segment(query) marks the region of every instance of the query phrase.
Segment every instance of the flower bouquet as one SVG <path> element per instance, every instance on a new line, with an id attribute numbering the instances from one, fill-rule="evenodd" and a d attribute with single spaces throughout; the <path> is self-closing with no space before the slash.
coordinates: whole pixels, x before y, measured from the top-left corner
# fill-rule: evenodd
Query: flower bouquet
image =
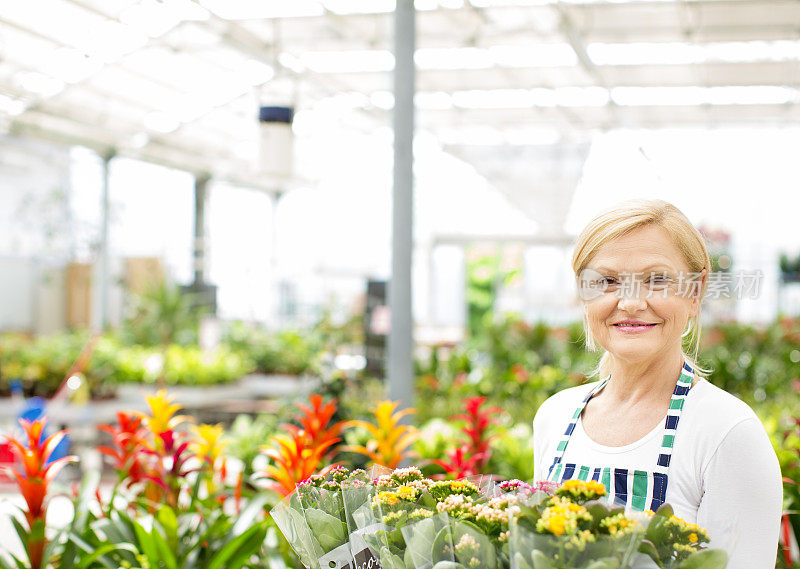
<path id="1" fill-rule="evenodd" d="M 380 476 L 392 473 L 391 469 L 379 466 L 374 466 L 369 473 L 362 470 L 353 471 L 351 475 L 341 486 L 342 499 L 344 506 L 349 535 L 349 541 L 355 567 L 369 569 L 380 567 L 376 550 L 368 545 L 364 535 L 372 535 L 387 528 L 372 515 L 371 503 L 376 492 L 373 482 Z"/>
<path id="2" fill-rule="evenodd" d="M 605 486 L 594 481 L 567 480 L 551 494 L 541 492 L 520 500 L 518 514 L 512 518 L 510 543 L 511 569 L 725 569 L 729 557 L 723 549 L 707 549 L 710 538 L 705 529 L 674 516 L 672 507 L 665 503 L 656 513 L 651 511 L 625 513 L 624 509 L 608 507 Z"/>
<path id="3" fill-rule="evenodd" d="M 724 569 L 728 561 L 728 554 L 723 549 L 708 549 L 711 538 L 705 529 L 696 524 L 690 523 L 674 515 L 672 507 L 668 504 L 664 504 L 653 514 L 645 531 L 644 539 L 639 550 L 642 554 L 646 554 L 652 562 L 645 566 L 666 569 Z M 728 542 L 737 536 L 727 535 Z M 733 544 L 727 544 L 729 549 Z"/>
<path id="4" fill-rule="evenodd" d="M 704 529 L 676 518 L 667 504 L 657 512 L 629 513 L 608 504 L 605 487 L 599 482 L 571 480 L 561 484 L 542 482 L 532 486 L 521 481 L 492 482 L 489 477 L 436 481 L 423 477 L 419 469 L 411 467 L 377 474 L 336 468 L 324 476 L 312 476 L 271 511 L 276 523 L 308 569 L 354 569 L 607 569 L 725 569 L 728 555 L 720 549 L 708 549 L 709 537 Z"/>
<path id="5" fill-rule="evenodd" d="M 340 467 L 335 467 L 325 475 L 313 475 L 297 485 L 296 489 L 273 508 L 270 513 L 277 525 L 304 565 L 310 569 L 331 568 L 343 569 L 352 565 L 347 518 L 342 495 L 341 487 L 351 480 L 359 480 L 363 475 L 363 471 L 352 472 Z"/>
<path id="6" fill-rule="evenodd" d="M 623 508 L 610 508 L 601 498 L 606 494 L 605 487 L 599 482 L 591 481 L 567 480 L 551 496 L 544 492 L 540 492 L 521 500 L 518 506 L 520 512 L 511 520 L 510 551 L 512 569 L 620 569 L 631 567 L 634 556 L 643 540 L 645 524 L 635 516 L 626 515 Z"/>
<path id="7" fill-rule="evenodd" d="M 376 551 L 384 569 L 419 569 L 457 567 L 479 567 L 489 569 L 508 567 L 506 542 L 508 535 L 509 508 L 515 504 L 516 497 L 511 493 L 511 485 L 504 490 L 487 477 L 445 481 L 434 481 L 423 477 L 417 468 L 407 468 L 375 480 L 376 493 L 370 505 L 371 519 L 374 523 L 382 525 L 382 529 L 365 536 L 368 544 Z"/>
<path id="8" fill-rule="evenodd" d="M 355 566 L 378 567 L 378 563 L 365 543 L 363 537 L 364 532 L 374 533 L 378 529 L 367 523 L 357 524 L 353 515 L 365 504 L 369 506 L 374 490 L 372 482 L 374 478 L 392 471 L 382 467 L 375 467 L 369 472 L 358 470 L 350 471 L 340 466 L 334 466 L 323 475 L 316 474 L 297 484 L 295 490 L 276 505 L 270 512 L 278 527 L 305 567 L 312 569 L 349 569 Z"/>

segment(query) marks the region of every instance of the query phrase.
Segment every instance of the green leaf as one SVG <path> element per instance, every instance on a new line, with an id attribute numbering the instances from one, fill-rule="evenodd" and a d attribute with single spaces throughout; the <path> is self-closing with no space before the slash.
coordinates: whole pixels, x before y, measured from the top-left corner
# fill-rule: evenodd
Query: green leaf
<path id="1" fill-rule="evenodd" d="M 664 567 L 660 559 L 656 546 L 649 540 L 645 539 L 641 543 L 638 550 L 641 553 L 648 555 L 659 567 Z"/>
<path id="2" fill-rule="evenodd" d="M 678 569 L 725 569 L 728 562 L 728 555 L 724 550 L 716 549 L 711 549 L 694 553 L 684 560 L 678 567 Z"/>
<path id="3" fill-rule="evenodd" d="M 86 542 L 75 534 L 70 534 L 69 538 L 70 542 L 74 543 L 78 548 L 91 555 L 96 550 L 93 546 Z M 120 563 L 113 563 L 101 555 L 94 559 L 98 562 L 109 569 L 118 569 Z M 132 545 L 128 543 L 118 543 L 114 545 L 120 546 L 120 550 L 124 550 L 130 548 L 129 550 L 135 554 L 139 551 Z"/>
<path id="4" fill-rule="evenodd" d="M 12 558 L 16 565 L 17 569 L 28 569 L 27 565 L 21 560 L 12 554 L 10 554 Z"/>
<path id="5" fill-rule="evenodd" d="M 73 501 L 74 514 L 71 524 L 68 526 L 69 532 L 78 535 L 84 535 L 89 529 L 89 521 L 92 517 L 89 507 L 99 483 L 100 475 L 100 471 L 90 471 L 84 475 L 81 481 L 77 497 Z M 63 548 L 59 560 L 59 569 L 72 569 L 75 565 L 77 553 L 76 545 L 72 540 L 68 539 Z"/>
<path id="6" fill-rule="evenodd" d="M 518 569 L 533 569 L 528 562 L 527 562 L 522 554 L 517 551 L 514 555 L 514 566 Z"/>
<path id="7" fill-rule="evenodd" d="M 158 566 L 159 553 L 153 537 L 135 520 L 131 520 L 133 525 L 132 525 L 140 550 L 154 566 Z"/>
<path id="8" fill-rule="evenodd" d="M 262 543 L 266 536 L 266 527 L 262 524 L 252 526 L 229 542 L 212 557 L 206 569 L 220 569 L 224 566 L 227 569 L 236 569 L 231 559 L 241 559 L 242 564 L 255 550 L 254 546 L 257 547 Z"/>
<path id="9" fill-rule="evenodd" d="M 101 558 L 110 553 L 116 551 L 128 551 L 135 554 L 138 553 L 137 548 L 131 544 L 127 543 L 123 543 L 119 544 L 115 543 L 109 543 L 101 546 L 87 556 L 81 559 L 79 563 L 75 567 L 78 569 L 85 569 L 89 567 L 96 561 L 103 564 L 104 566 L 115 569 L 120 565 L 117 563 L 113 564 Z"/>
<path id="10" fill-rule="evenodd" d="M 433 567 L 433 569 L 464 569 L 463 565 L 452 561 L 438 561 Z"/>
<path id="11" fill-rule="evenodd" d="M 392 553 L 391 552 L 388 547 L 384 546 L 380 548 L 380 557 L 381 567 L 384 569 L 406 569 L 405 565 L 400 557 Z"/>
<path id="12" fill-rule="evenodd" d="M 655 513 L 655 515 L 664 517 L 668 518 L 674 515 L 674 511 L 671 505 L 665 502 Z"/>
<path id="13" fill-rule="evenodd" d="M 255 532 L 235 553 L 225 565 L 225 569 L 239 569 L 245 565 L 252 555 L 258 553 L 266 537 L 266 527 L 261 531 Z"/>
<path id="14" fill-rule="evenodd" d="M 45 522 L 40 518 L 34 520 L 33 526 L 31 527 L 28 535 L 28 539 L 32 541 L 43 541 L 45 538 Z"/>
<path id="15" fill-rule="evenodd" d="M 177 552 L 178 546 L 178 522 L 173 509 L 169 506 L 165 506 L 160 507 L 157 513 L 157 520 L 164 530 L 166 541 L 171 551 Z"/>
<path id="16" fill-rule="evenodd" d="M 435 524 L 436 520 L 432 517 L 407 526 L 403 529 L 402 533 L 405 538 L 406 546 L 406 564 L 411 566 L 422 565 L 427 561 L 432 559 L 433 555 L 434 541 L 438 532 Z"/>
<path id="17" fill-rule="evenodd" d="M 61 542 L 61 538 L 68 530 L 69 526 L 63 526 L 47 544 L 43 553 L 41 566 L 46 568 L 50 558 L 52 557 L 56 549 L 63 546 Z M 59 564 L 59 568 L 63 567 L 63 565 Z"/>
<path id="18" fill-rule="evenodd" d="M 227 537 L 231 538 L 244 532 L 247 528 L 251 526 L 256 519 L 263 511 L 266 504 L 270 497 L 268 493 L 260 493 L 250 498 L 246 506 L 236 519 Z"/>
<path id="19" fill-rule="evenodd" d="M 116 543 L 127 542 L 136 542 L 135 534 L 128 525 L 118 518 L 108 519 L 110 518 L 102 518 L 91 523 L 90 526 L 92 531 L 101 533 L 107 537 L 108 541 Z"/>
<path id="20" fill-rule="evenodd" d="M 556 569 L 554 564 L 544 553 L 539 550 L 534 550 L 532 555 L 533 565 L 537 569 Z"/>
<path id="21" fill-rule="evenodd" d="M 341 520 L 317 508 L 308 508 L 305 511 L 307 521 L 312 533 L 318 540 L 320 545 L 325 552 L 331 551 L 346 541 L 347 537 L 345 526 Z"/>
<path id="22" fill-rule="evenodd" d="M 16 517 L 12 515 L 10 517 L 13 525 L 20 540 L 23 545 L 27 543 L 29 538 L 29 534 L 28 531 Z"/>
<path id="23" fill-rule="evenodd" d="M 74 502 L 74 508 L 75 512 L 71 526 L 71 530 L 81 535 L 87 527 L 90 513 L 89 507 L 99 482 L 100 476 L 100 470 L 96 471 L 91 471 L 85 474 L 81 481 L 78 496 Z"/>
<path id="24" fill-rule="evenodd" d="M 615 558 L 606 558 L 600 559 L 593 561 L 588 565 L 587 564 L 586 569 L 617 569 L 620 564 Z"/>

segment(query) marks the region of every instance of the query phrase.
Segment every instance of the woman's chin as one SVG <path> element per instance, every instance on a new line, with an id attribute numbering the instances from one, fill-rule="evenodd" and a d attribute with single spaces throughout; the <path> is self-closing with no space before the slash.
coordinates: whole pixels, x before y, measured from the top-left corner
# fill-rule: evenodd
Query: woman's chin
<path id="1" fill-rule="evenodd" d="M 633 340 L 624 340 L 619 342 L 614 342 L 607 351 L 619 358 L 626 360 L 644 360 L 651 359 L 657 350 L 655 343 L 651 341 Z"/>

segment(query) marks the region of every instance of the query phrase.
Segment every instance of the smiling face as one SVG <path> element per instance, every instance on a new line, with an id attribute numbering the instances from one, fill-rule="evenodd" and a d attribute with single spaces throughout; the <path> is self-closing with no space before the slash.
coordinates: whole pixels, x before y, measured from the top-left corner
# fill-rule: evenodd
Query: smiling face
<path id="1" fill-rule="evenodd" d="M 632 362 L 660 358 L 681 350 L 681 338 L 690 318 L 698 313 L 700 304 L 696 291 L 705 278 L 705 270 L 698 276 L 692 274 L 683 256 L 674 244 L 666 230 L 656 225 L 648 225 L 637 229 L 600 247 L 591 259 L 582 275 L 590 275 L 594 287 L 589 295 L 584 294 L 584 307 L 590 332 L 598 343 L 615 358 Z M 622 328 L 616 324 L 627 320 L 647 323 L 646 327 Z M 692 276 L 697 280 L 697 286 L 691 286 Z"/>

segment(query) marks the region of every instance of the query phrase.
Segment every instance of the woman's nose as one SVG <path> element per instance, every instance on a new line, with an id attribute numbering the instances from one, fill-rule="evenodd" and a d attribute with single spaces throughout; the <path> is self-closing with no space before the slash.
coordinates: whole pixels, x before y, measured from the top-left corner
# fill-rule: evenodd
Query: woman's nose
<path id="1" fill-rule="evenodd" d="M 646 305 L 645 300 L 638 296 L 632 296 L 623 296 L 619 299 L 618 306 L 619 309 L 624 310 L 643 309 Z"/>
<path id="2" fill-rule="evenodd" d="M 630 286 L 623 286 L 617 292 L 619 297 L 618 306 L 621 309 L 643 308 L 646 304 L 642 296 L 646 293 L 641 286 L 635 286 L 639 283 L 635 283 Z"/>

